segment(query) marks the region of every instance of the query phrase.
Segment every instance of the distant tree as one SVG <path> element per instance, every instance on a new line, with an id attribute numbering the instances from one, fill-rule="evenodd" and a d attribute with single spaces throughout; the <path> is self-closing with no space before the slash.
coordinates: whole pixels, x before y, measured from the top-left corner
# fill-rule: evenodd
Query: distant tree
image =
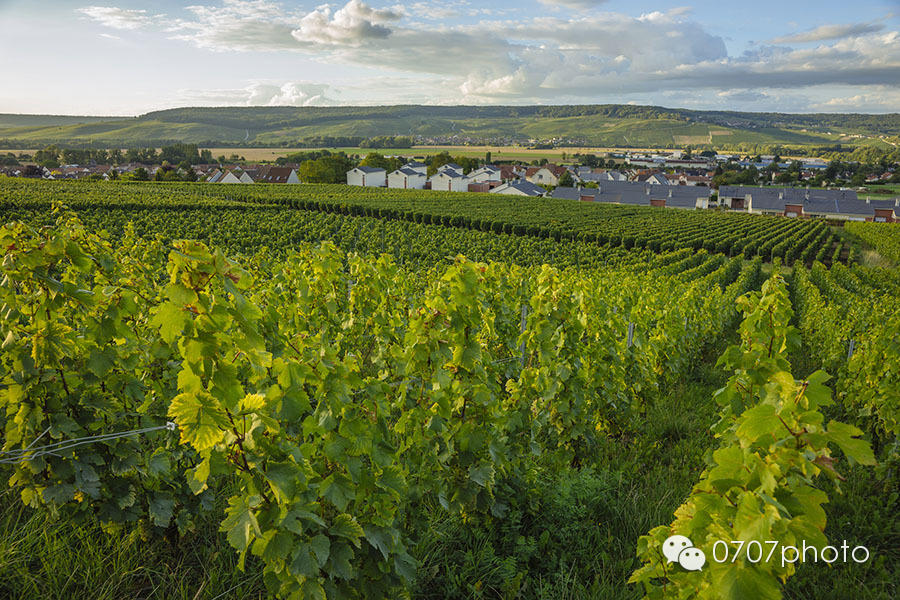
<path id="1" fill-rule="evenodd" d="M 789 184 L 797 180 L 797 174 L 794 172 L 789 170 L 778 174 L 775 178 L 775 182 L 779 184 Z"/>
<path id="2" fill-rule="evenodd" d="M 181 175 L 181 180 L 190 182 L 197 181 L 198 177 L 197 172 L 193 168 L 191 164 L 187 161 L 182 161 L 178 166 L 178 170 Z"/>
<path id="3" fill-rule="evenodd" d="M 360 166 L 365 166 L 375 168 L 379 168 L 387 170 L 389 169 L 391 165 L 390 160 L 381 154 L 376 152 L 371 152 L 360 162 Z"/>
<path id="4" fill-rule="evenodd" d="M 138 167 L 133 173 L 133 179 L 137 181 L 149 181 L 150 177 L 148 171 L 143 167 Z"/>
<path id="5" fill-rule="evenodd" d="M 567 170 L 560 176 L 558 182 L 558 186 L 563 186 L 570 187 L 574 186 L 575 182 L 571 172 Z"/>
<path id="6" fill-rule="evenodd" d="M 346 172 L 353 168 L 353 164 L 349 157 L 343 153 L 339 153 L 333 155 L 305 161 L 301 164 L 298 170 L 298 176 L 301 181 L 305 183 L 346 183 Z"/>
<path id="7" fill-rule="evenodd" d="M 712 150 L 703 150 L 703 151 L 699 153 L 699 156 L 707 158 L 713 158 L 717 155 L 716 151 Z"/>
<path id="8" fill-rule="evenodd" d="M 168 162 L 172 164 L 177 164 L 183 162 L 187 162 L 190 164 L 198 164 L 200 161 L 200 155 L 196 144 L 190 144 L 181 143 L 164 146 L 160 149 L 159 160 Z"/>
<path id="9" fill-rule="evenodd" d="M 453 162 L 453 158 L 446 150 L 437 154 L 433 155 L 428 159 L 426 159 L 428 166 L 427 173 L 429 177 L 435 174 L 440 167 Z"/>
<path id="10" fill-rule="evenodd" d="M 575 157 L 581 166 L 586 166 L 592 168 L 604 165 L 603 159 L 598 158 L 595 154 L 576 154 Z"/>
<path id="11" fill-rule="evenodd" d="M 51 169 L 59 167 L 60 149 L 55 145 L 50 145 L 36 152 L 34 156 L 34 161 L 40 165 Z"/>
<path id="12" fill-rule="evenodd" d="M 491 151 L 487 151 L 485 154 L 485 164 L 491 164 L 492 162 L 492 155 Z"/>
<path id="13" fill-rule="evenodd" d="M 479 159 L 470 157 L 462 156 L 458 156 L 454 158 L 453 162 L 459 164 L 463 169 L 463 173 L 467 174 L 476 169 L 481 165 Z"/>
<path id="14" fill-rule="evenodd" d="M 108 173 L 108 176 L 110 180 L 114 181 L 119 179 L 119 174 L 117 170 L 115 169 L 110 169 Z"/>

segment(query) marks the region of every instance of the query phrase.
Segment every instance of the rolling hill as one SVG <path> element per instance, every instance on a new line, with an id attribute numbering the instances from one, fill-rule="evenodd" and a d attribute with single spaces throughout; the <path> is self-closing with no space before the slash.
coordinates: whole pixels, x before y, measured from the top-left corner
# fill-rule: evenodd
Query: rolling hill
<path id="1" fill-rule="evenodd" d="M 410 135 L 447 142 L 500 144 L 540 141 L 569 145 L 620 147 L 667 147 L 680 146 L 734 148 L 756 145 L 781 145 L 793 147 L 873 146 L 892 150 L 900 139 L 900 114 L 804 114 L 703 111 L 646 106 L 614 105 L 552 106 L 407 106 L 343 107 L 259 107 L 181 108 L 158 111 L 135 117 L 91 117 L 0 114 L 0 147 L 36 147 L 52 143 L 67 145 L 101 145 L 109 147 L 155 146 L 178 141 L 210 146 L 300 146 L 304 140 L 315 137 L 367 138 L 386 135 Z"/>

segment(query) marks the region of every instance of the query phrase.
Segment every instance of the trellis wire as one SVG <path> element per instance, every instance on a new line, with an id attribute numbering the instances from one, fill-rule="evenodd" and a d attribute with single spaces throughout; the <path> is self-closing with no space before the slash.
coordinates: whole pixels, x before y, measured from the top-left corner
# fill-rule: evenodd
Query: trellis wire
<path id="1" fill-rule="evenodd" d="M 36 443 L 50 431 L 50 427 L 47 428 L 25 448 L 7 451 L 0 451 L 0 464 L 16 464 L 24 460 L 32 460 L 45 455 L 60 456 L 57 453 L 84 445 L 134 436 L 165 429 L 172 431 L 176 430 L 176 424 L 168 421 L 165 425 L 132 430 L 65 440 L 43 446 L 35 447 Z"/>

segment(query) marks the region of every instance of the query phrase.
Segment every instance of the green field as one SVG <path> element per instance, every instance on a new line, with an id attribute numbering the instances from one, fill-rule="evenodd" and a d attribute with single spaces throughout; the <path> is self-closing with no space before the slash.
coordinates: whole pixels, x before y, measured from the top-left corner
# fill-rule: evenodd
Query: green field
<path id="1" fill-rule="evenodd" d="M 594 205 L 580 202 L 307 185 L 220 187 L 186 184 L 0 180 L 0 441 L 0 598 L 49 598 L 222 600 L 226 598 L 616 600 L 709 598 L 814 600 L 892 600 L 900 595 L 900 445 L 900 310 L 898 269 L 862 266 L 853 259 L 862 251 L 898 257 L 898 225 L 855 223 L 837 236 L 823 224 L 774 217 Z M 868 560 L 830 565 L 715 559 L 716 540 L 866 547 Z M 700 572 L 664 560 L 663 541 L 673 533 L 687 536 L 707 557 Z"/>

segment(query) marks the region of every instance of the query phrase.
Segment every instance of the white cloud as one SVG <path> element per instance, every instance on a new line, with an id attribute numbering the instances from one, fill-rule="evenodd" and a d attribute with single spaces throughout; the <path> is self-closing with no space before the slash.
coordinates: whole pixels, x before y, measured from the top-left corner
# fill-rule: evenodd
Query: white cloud
<path id="1" fill-rule="evenodd" d="M 262 81 L 264 82 L 254 82 L 243 88 L 210 90 L 182 90 L 179 94 L 179 101 L 187 104 L 242 106 L 325 106 L 339 104 L 336 100 L 327 96 L 331 86 L 327 84 L 304 82 L 286 82 L 280 84 Z"/>
<path id="2" fill-rule="evenodd" d="M 343 45 L 358 45 L 369 39 L 387 38 L 391 32 L 386 24 L 400 19 L 401 15 L 393 11 L 373 9 L 359 0 L 350 0 L 345 6 L 333 12 L 330 6 L 326 5 L 316 9 L 302 18 L 297 28 L 291 32 L 292 36 L 302 44 Z"/>
<path id="3" fill-rule="evenodd" d="M 92 6 L 77 9 L 79 12 L 107 27 L 123 30 L 135 30 L 150 25 L 152 21 L 146 10 L 126 9 L 114 7 Z"/>
<path id="4" fill-rule="evenodd" d="M 857 23 L 853 24 L 847 24 L 825 25 L 807 31 L 774 38 L 770 43 L 777 44 L 787 44 L 834 40 L 850 37 L 854 37 L 877 32 L 884 30 L 884 24 L 880 23 Z"/>
<path id="5" fill-rule="evenodd" d="M 854 93 L 848 90 L 848 95 L 832 97 L 824 101 L 813 104 L 810 108 L 824 112 L 900 112 L 900 90 L 889 88 L 885 86 L 870 86 L 861 90 L 857 87 L 853 91 L 863 93 Z"/>
<path id="6" fill-rule="evenodd" d="M 418 3 L 402 8 L 376 9 L 359 0 L 351 0 L 339 8 L 324 6 L 308 11 L 289 10 L 273 0 L 226 0 L 221 5 L 188 7 L 192 17 L 176 22 L 171 35 L 204 48 L 219 51 L 296 51 L 330 64 L 339 63 L 394 71 L 422 79 L 418 101 L 429 101 L 433 96 L 458 102 L 580 102 L 682 90 L 696 94 L 714 94 L 724 89 L 742 103 L 758 103 L 754 91 L 833 85 L 850 85 L 900 87 L 900 33 L 869 25 L 846 25 L 839 39 L 813 47 L 794 48 L 784 45 L 761 45 L 739 56 L 728 55 L 724 40 L 692 19 L 688 8 L 649 12 L 638 17 L 608 12 L 502 19 L 450 26 L 425 23 L 419 13 L 435 6 Z M 837 36 L 841 31 L 818 28 L 802 36 Z M 391 80 L 373 83 L 391 89 Z M 710 102 L 726 102 L 728 97 L 710 98 Z"/>

